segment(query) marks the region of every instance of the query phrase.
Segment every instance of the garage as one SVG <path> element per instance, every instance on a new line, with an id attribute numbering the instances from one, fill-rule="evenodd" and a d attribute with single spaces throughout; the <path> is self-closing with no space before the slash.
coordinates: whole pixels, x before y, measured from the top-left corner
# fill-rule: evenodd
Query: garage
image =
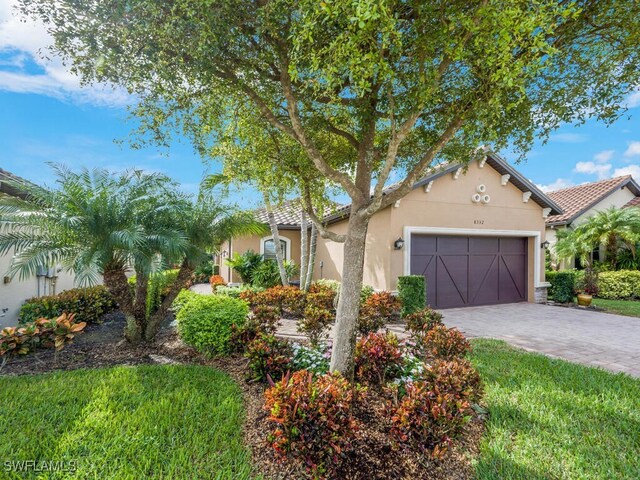
<path id="1" fill-rule="evenodd" d="M 527 238 L 506 237 L 429 235 L 411 234 L 410 271 L 412 275 L 422 275 L 426 276 L 427 294 L 427 301 L 433 308 L 448 308 L 520 302 L 527 301 Z"/>

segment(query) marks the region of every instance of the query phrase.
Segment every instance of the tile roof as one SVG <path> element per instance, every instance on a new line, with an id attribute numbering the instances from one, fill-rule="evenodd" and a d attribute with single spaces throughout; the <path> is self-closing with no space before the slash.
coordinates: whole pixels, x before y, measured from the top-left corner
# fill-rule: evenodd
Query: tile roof
<path id="1" fill-rule="evenodd" d="M 626 204 L 622 207 L 625 208 L 635 206 L 640 206 L 640 196 L 636 196 L 636 197 L 632 199 Z"/>
<path id="2" fill-rule="evenodd" d="M 301 222 L 301 209 L 299 199 L 297 199 L 287 201 L 282 204 L 273 207 L 276 223 L 280 226 L 300 226 Z M 266 208 L 261 208 L 254 211 L 254 216 L 257 220 L 268 224 L 268 214 Z"/>
<path id="3" fill-rule="evenodd" d="M 630 175 L 627 175 L 566 188 L 546 193 L 549 197 L 562 207 L 564 214 L 549 216 L 546 222 L 549 225 L 569 224 L 582 213 L 615 191 L 631 182 L 635 183 Z"/>
<path id="4" fill-rule="evenodd" d="M 17 196 L 24 196 L 24 192 L 22 192 L 17 189 L 12 185 L 7 183 L 7 181 L 18 183 L 26 184 L 30 184 L 30 182 L 7 171 L 1 168 L 0 169 L 0 193 L 4 193 L 8 195 Z"/>

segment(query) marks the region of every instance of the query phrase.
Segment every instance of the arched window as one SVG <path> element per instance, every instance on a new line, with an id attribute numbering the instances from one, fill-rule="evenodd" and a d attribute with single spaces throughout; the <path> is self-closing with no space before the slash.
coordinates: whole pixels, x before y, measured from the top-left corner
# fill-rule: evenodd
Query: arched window
<path id="1" fill-rule="evenodd" d="M 269 259 L 276 260 L 276 254 L 273 237 L 266 237 L 261 240 L 261 245 L 260 252 L 264 257 L 265 259 Z M 285 237 L 280 237 L 280 245 L 282 250 L 283 260 L 290 260 L 290 240 Z"/>

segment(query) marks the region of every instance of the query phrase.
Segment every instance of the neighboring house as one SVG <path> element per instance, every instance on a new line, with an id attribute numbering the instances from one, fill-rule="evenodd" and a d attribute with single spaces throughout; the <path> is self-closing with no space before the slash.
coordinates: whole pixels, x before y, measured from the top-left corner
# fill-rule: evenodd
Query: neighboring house
<path id="1" fill-rule="evenodd" d="M 27 298 L 54 294 L 74 287 L 74 276 L 57 267 L 44 268 L 33 278 L 21 279 L 17 276 L 11 278 L 6 275 L 13 258 L 13 252 L 0 257 L 0 302 L 0 328 L 16 324 L 20 307 Z M 0 195 L 21 196 L 20 192 L 6 183 L 7 180 L 24 181 L 18 177 L 0 168 Z"/>
<path id="2" fill-rule="evenodd" d="M 548 215 L 560 215 L 562 209 L 505 161 L 493 153 L 485 158 L 471 163 L 466 169 L 459 165 L 445 165 L 414 185 L 414 189 L 403 200 L 373 215 L 368 229 L 363 282 L 379 290 L 396 291 L 398 276 L 412 274 L 425 275 L 427 282 L 427 301 L 434 307 L 441 308 L 545 300 L 547 284 L 544 280 L 544 262 L 545 220 Z M 318 242 L 314 279 L 324 278 L 341 280 L 344 245 L 319 237 Z M 288 206 L 278 214 L 285 257 L 300 263 L 300 234 L 299 209 Z M 234 239 L 222 247 L 226 256 L 252 249 L 257 252 L 272 252 L 272 237 L 251 236 Z M 323 219 L 328 227 L 339 234 L 345 232 L 350 205 L 346 205 Z M 222 262 L 221 273 L 227 280 L 239 280 Z"/>
<path id="3" fill-rule="evenodd" d="M 556 231 L 580 224 L 597 212 L 605 210 L 612 207 L 623 208 L 640 204 L 640 187 L 631 175 L 618 177 L 584 184 L 547 193 L 548 196 L 562 208 L 563 214 L 548 216 L 546 223 L 547 227 L 546 236 L 552 252 L 556 241 Z M 560 268 L 574 268 L 576 260 L 561 262 Z M 594 252 L 594 260 L 603 260 L 604 250 L 600 249 Z"/>

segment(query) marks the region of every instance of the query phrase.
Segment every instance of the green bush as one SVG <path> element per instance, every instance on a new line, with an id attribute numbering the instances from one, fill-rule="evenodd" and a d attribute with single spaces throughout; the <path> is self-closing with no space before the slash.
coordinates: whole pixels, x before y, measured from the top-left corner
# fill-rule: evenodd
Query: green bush
<path id="1" fill-rule="evenodd" d="M 251 282 L 252 286 L 263 288 L 271 288 L 282 284 L 279 270 L 277 262 L 274 260 L 265 260 L 258 264 L 253 271 Z M 287 278 L 291 279 L 299 274 L 299 269 L 297 265 L 291 261 L 285 261 L 283 262 Z"/>
<path id="2" fill-rule="evenodd" d="M 19 317 L 19 324 L 31 323 L 41 318 L 51 319 L 56 318 L 65 313 L 74 314 L 77 322 L 95 323 L 100 321 L 103 315 L 117 309 L 117 304 L 114 298 L 104 286 L 70 289 L 53 296 L 47 296 L 28 299 L 21 307 Z"/>
<path id="3" fill-rule="evenodd" d="M 426 291 L 425 276 L 411 275 L 409 276 L 402 276 L 398 277 L 398 295 L 402 304 L 402 310 L 401 314 L 403 317 L 413 313 L 426 307 Z"/>
<path id="4" fill-rule="evenodd" d="M 264 290 L 263 288 L 253 287 L 249 285 L 244 285 L 240 286 L 217 286 L 215 293 L 217 295 L 223 295 L 235 298 L 241 298 L 241 294 L 244 292 L 252 292 L 256 293 L 260 292 Z"/>
<path id="5" fill-rule="evenodd" d="M 190 301 L 195 298 L 196 298 L 202 295 L 187 289 L 183 289 L 179 293 L 174 300 L 172 304 L 171 309 L 174 313 L 176 316 L 182 308 Z"/>
<path id="6" fill-rule="evenodd" d="M 247 304 L 241 300 L 221 295 L 200 295 L 189 300 L 179 311 L 176 317 L 178 324 L 178 333 L 185 343 L 195 348 L 200 352 L 209 355 L 219 355 L 227 353 L 231 350 L 232 325 L 243 326 L 249 311 Z"/>
<path id="7" fill-rule="evenodd" d="M 598 277 L 598 281 L 599 291 L 598 296 L 607 299 L 633 299 L 640 298 L 640 271 L 628 270 L 613 271 L 601 272 Z"/>
<path id="8" fill-rule="evenodd" d="M 560 271 L 556 272 L 546 272 L 546 279 L 551 285 L 548 292 L 549 296 L 552 296 L 556 302 L 565 303 L 572 302 L 574 297 L 576 276 L 575 271 Z"/>

